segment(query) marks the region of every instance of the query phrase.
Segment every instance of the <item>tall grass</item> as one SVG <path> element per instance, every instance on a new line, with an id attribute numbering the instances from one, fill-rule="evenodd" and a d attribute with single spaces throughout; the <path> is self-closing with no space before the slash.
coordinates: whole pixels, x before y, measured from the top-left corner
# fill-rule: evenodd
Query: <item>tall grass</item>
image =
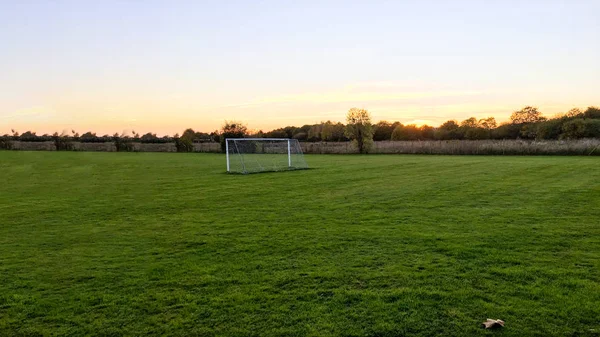
<path id="1" fill-rule="evenodd" d="M 529 140 L 438 140 L 416 141 L 375 141 L 369 153 L 380 154 L 427 154 L 450 155 L 586 155 L 600 156 L 600 139 L 594 138 L 587 139 L 563 140 L 545 140 L 541 141 Z M 303 153 L 314 154 L 348 154 L 359 153 L 354 143 L 350 142 L 301 142 Z M 23 142 L 10 141 L 0 142 L 0 149 L 27 150 L 56 150 L 53 142 Z M 176 148 L 174 143 L 149 144 L 133 143 L 129 151 L 142 152 L 175 152 Z M 112 151 L 116 150 L 113 143 L 87 143 L 73 142 L 73 150 L 84 151 Z M 216 143 L 194 143 L 194 152 L 210 152 L 215 153 L 220 152 L 220 145 Z"/>
<path id="2" fill-rule="evenodd" d="M 427 154 L 450 155 L 600 155 L 600 139 L 581 139 L 577 140 L 546 140 L 542 141 L 522 140 L 455 140 L 437 141 L 433 140 L 425 141 L 384 141 L 374 142 L 370 153 L 383 154 Z M 337 154 L 358 153 L 357 149 L 350 143 L 324 143 L 303 143 L 303 151 L 307 153 L 328 154 Z"/>

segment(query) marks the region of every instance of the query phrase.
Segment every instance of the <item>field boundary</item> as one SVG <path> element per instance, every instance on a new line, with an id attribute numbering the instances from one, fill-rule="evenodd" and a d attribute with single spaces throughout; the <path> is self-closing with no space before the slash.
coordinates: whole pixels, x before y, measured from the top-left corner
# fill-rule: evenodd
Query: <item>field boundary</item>
<path id="1" fill-rule="evenodd" d="M 416 141 L 374 141 L 369 154 L 423 154 L 446 155 L 561 155 L 600 156 L 600 139 L 591 138 L 589 139 L 565 140 L 545 140 L 541 141 L 531 140 L 438 140 Z M 304 154 L 356 154 L 358 150 L 353 142 L 300 142 Z M 4 149 L 28 151 L 57 151 L 54 141 L 31 142 L 12 140 L 5 144 Z M 147 143 L 131 142 L 130 152 L 177 152 L 176 143 Z M 71 150 L 76 151 L 103 152 L 116 152 L 117 148 L 113 142 L 97 143 L 71 142 Z M 208 143 L 194 143 L 193 152 L 206 153 L 221 153 L 221 147 L 219 143 L 210 142 Z"/>

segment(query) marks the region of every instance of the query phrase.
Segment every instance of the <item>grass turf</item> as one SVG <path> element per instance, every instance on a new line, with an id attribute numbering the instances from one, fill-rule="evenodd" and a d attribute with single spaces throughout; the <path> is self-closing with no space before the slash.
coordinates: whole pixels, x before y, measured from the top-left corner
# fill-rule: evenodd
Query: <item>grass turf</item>
<path id="1" fill-rule="evenodd" d="M 224 156 L 214 154 L 21 152 L 0 152 L 0 336 L 70 335 L 287 336 L 467 336 L 497 334 L 505 336 L 598 336 L 600 332 L 600 164 L 599 158 L 567 157 L 357 156 L 306 156 L 312 170 L 242 176 L 224 174 Z M 508 327 L 495 333 L 478 328 L 487 317 L 504 319 Z"/>

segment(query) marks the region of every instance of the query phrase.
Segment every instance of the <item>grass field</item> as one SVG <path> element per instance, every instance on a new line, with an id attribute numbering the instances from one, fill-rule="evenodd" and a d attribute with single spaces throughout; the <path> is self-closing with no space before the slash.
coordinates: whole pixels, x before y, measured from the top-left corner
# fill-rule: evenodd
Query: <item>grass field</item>
<path id="1" fill-rule="evenodd" d="M 0 336 L 163 335 L 188 336 L 466 336 L 489 335 L 516 336 L 600 336 L 600 158 L 578 157 L 347 156 L 306 156 L 311 170 L 242 176 L 224 174 L 224 156 L 211 154 L 30 152 L 0 152 Z M 505 319 L 507 328 L 494 332 L 482 330 L 478 325 L 487 318 Z"/>

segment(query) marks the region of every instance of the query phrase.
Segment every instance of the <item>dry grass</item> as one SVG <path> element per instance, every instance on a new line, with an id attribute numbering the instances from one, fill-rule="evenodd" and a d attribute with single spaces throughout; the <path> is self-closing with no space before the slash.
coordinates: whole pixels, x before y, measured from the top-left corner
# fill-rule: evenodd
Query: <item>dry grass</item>
<path id="1" fill-rule="evenodd" d="M 430 141 L 382 141 L 374 143 L 371 153 L 382 154 L 429 154 L 452 155 L 600 155 L 600 139 L 582 139 L 578 140 L 547 140 L 541 141 L 519 140 L 466 140 Z M 356 148 L 350 143 L 343 143 L 324 142 L 320 143 L 303 143 L 303 149 L 306 153 L 329 154 L 338 154 L 357 153 Z"/>

